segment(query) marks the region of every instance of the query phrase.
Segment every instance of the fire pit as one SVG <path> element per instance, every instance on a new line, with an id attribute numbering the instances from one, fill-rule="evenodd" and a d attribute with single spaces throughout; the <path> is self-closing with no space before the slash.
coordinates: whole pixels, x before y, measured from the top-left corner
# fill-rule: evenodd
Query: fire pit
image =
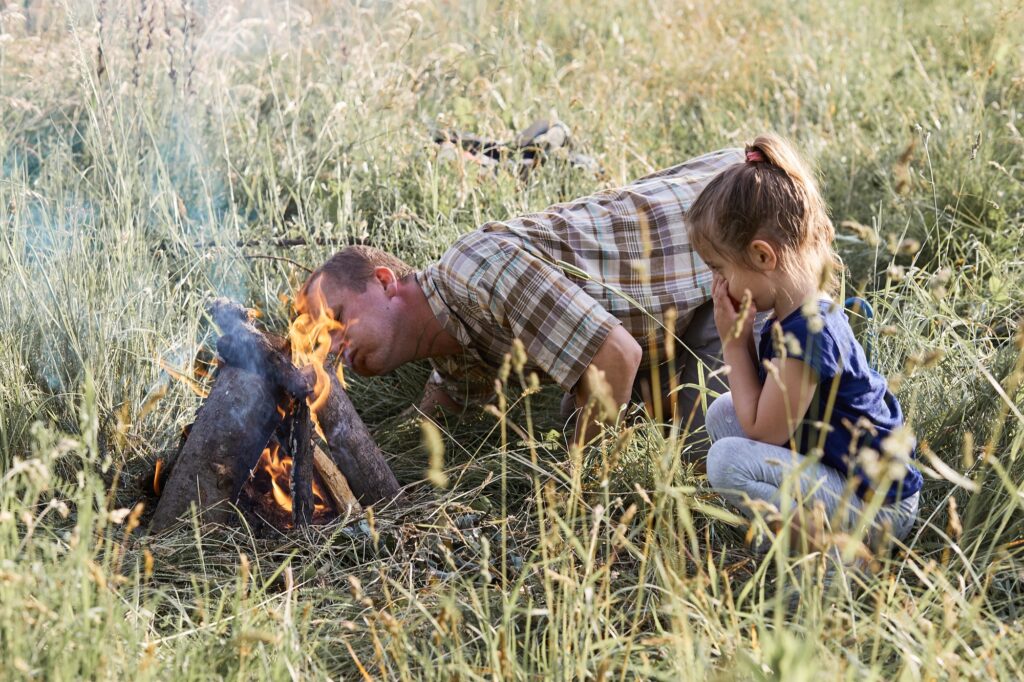
<path id="1" fill-rule="evenodd" d="M 185 516 L 194 503 L 204 523 L 231 524 L 236 508 L 259 512 L 276 526 L 301 526 L 325 521 L 358 505 L 367 506 L 398 499 L 399 483 L 344 391 L 343 378 L 328 359 L 331 332 L 341 328 L 323 306 L 314 306 L 318 315 L 303 314 L 292 324 L 288 340 L 256 329 L 251 311 L 236 302 L 221 298 L 211 301 L 207 309 L 222 333 L 216 345 L 220 361 L 211 389 L 200 408 L 184 442 L 174 460 L 156 470 L 153 488 L 160 496 L 150 527 L 152 532 L 163 531 Z"/>

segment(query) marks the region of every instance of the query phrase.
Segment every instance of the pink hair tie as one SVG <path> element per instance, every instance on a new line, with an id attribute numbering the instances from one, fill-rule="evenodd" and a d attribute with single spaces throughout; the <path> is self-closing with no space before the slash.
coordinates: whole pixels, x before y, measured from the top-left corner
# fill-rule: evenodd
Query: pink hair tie
<path id="1" fill-rule="evenodd" d="M 760 150 L 754 149 L 752 150 L 746 151 L 746 161 L 749 163 L 757 163 L 762 162 L 765 160 L 763 155 Z"/>

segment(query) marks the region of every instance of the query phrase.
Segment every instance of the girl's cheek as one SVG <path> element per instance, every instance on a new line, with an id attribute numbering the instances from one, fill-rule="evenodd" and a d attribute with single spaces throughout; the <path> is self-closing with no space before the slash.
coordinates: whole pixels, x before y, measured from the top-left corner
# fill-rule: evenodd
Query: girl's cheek
<path id="1" fill-rule="evenodd" d="M 741 301 L 735 297 L 732 293 L 726 285 L 726 292 L 730 300 L 734 307 L 738 310 L 741 303 Z"/>

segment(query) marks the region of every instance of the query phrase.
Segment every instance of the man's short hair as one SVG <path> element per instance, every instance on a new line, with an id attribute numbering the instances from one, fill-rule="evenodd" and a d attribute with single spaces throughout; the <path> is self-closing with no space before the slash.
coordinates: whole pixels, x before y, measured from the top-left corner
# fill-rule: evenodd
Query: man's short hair
<path id="1" fill-rule="evenodd" d="M 365 292 L 367 284 L 373 276 L 374 268 L 382 266 L 390 268 L 398 279 L 404 279 L 414 273 L 415 269 L 397 257 L 374 247 L 359 245 L 351 245 L 337 252 L 328 260 L 308 277 L 302 289 L 304 294 L 311 283 L 321 276 L 329 278 L 333 283 L 359 293 Z"/>

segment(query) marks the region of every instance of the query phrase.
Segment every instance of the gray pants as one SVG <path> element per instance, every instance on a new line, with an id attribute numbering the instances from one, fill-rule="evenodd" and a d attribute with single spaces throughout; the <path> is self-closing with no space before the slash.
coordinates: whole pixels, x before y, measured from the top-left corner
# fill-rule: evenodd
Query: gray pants
<path id="1" fill-rule="evenodd" d="M 808 502 L 821 501 L 829 518 L 850 528 L 855 526 L 864 510 L 864 502 L 855 495 L 847 495 L 845 514 L 837 516 L 837 509 L 842 504 L 847 478 L 837 470 L 820 462 L 808 463 L 807 458 L 786 448 L 772 445 L 747 438 L 739 424 L 730 394 L 724 394 L 709 407 L 705 425 L 712 441 L 707 457 L 707 476 L 711 486 L 748 516 L 753 516 L 747 500 L 768 502 L 782 510 L 781 490 L 784 478 L 796 468 L 801 467 L 799 482 L 801 497 Z M 884 524 L 891 524 L 891 534 L 901 540 L 908 534 L 917 516 L 919 492 L 896 503 L 883 504 L 872 520 L 867 542 L 872 544 Z M 795 488 L 790 494 L 796 496 Z"/>

